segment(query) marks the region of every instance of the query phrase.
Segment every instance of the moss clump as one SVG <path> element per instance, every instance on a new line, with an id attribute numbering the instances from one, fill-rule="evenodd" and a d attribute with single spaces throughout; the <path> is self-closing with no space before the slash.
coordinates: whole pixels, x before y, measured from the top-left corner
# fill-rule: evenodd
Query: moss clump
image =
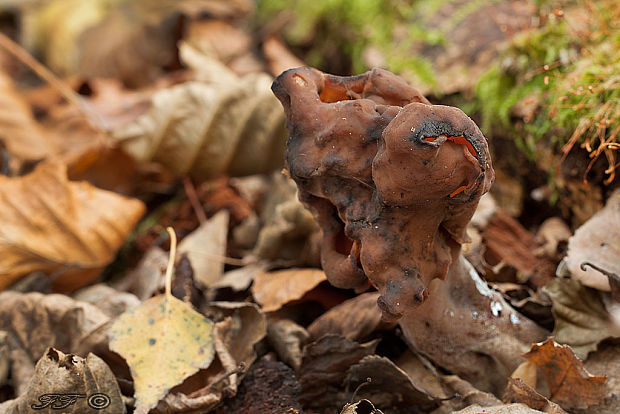
<path id="1" fill-rule="evenodd" d="M 484 130 L 491 135 L 498 130 L 513 135 L 518 146 L 533 160 L 537 161 L 540 145 L 544 145 L 565 156 L 577 144 L 589 151 L 591 162 L 583 173 L 585 179 L 594 162 L 604 153 L 609 163 L 605 184 L 614 180 L 616 167 L 615 152 L 620 146 L 617 139 L 620 129 L 620 0 L 601 0 L 587 3 L 586 7 L 567 4 L 546 1 L 540 4 L 541 25 L 538 29 L 517 35 L 503 53 L 498 66 L 490 69 L 479 81 L 476 92 Z M 519 112 L 520 121 L 515 122 L 515 112 Z"/>
<path id="2" fill-rule="evenodd" d="M 439 30 L 426 28 L 411 23 L 415 17 L 430 10 L 436 10 L 445 0 L 417 0 L 412 7 L 411 2 L 404 0 L 259 0 L 257 12 L 259 23 L 266 23 L 283 20 L 287 21 L 282 32 L 287 42 L 308 64 L 332 73 L 362 73 L 379 62 L 393 71 L 409 70 L 422 81 L 431 85 L 435 82 L 430 62 L 424 58 L 411 55 L 411 45 L 422 43 L 426 45 L 434 45 L 443 42 L 443 37 Z M 367 55 L 375 51 L 374 59 Z"/>

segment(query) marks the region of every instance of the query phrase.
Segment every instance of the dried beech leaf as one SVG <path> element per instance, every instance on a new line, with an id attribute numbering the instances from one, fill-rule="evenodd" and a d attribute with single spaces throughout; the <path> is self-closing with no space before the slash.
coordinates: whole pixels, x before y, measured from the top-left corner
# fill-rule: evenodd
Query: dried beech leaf
<path id="1" fill-rule="evenodd" d="M 35 120 L 32 114 L 31 109 L 15 88 L 10 78 L 4 73 L 0 71 L 0 141 L 4 142 L 10 155 L 20 160 L 31 159 L 38 159 L 43 158 L 55 151 L 53 143 Z"/>
<path id="2" fill-rule="evenodd" d="M 179 254 L 186 253 L 192 266 L 194 273 L 194 278 L 201 287 L 211 287 L 222 275 L 224 268 L 224 264 L 222 258 L 226 256 L 226 252 L 229 218 L 229 214 L 227 210 L 222 210 L 184 238 L 179 244 L 178 250 Z"/>
<path id="3" fill-rule="evenodd" d="M 551 400 L 557 402 L 563 407 L 569 409 L 583 409 L 599 403 L 606 395 L 606 376 L 593 376 L 586 371 L 582 363 L 568 346 L 558 344 L 550 337 L 545 342 L 532 345 L 532 349 L 523 356 L 528 359 L 539 367 L 549 387 Z"/>
<path id="4" fill-rule="evenodd" d="M 363 294 L 348 300 L 326 312 L 318 318 L 314 320 L 308 328 L 308 331 L 314 339 L 329 333 L 338 334 L 352 340 L 363 340 L 381 325 L 381 312 L 376 304 L 377 300 L 380 295 L 377 291 Z"/>
<path id="5" fill-rule="evenodd" d="M 264 272 L 256 276 L 251 290 L 255 299 L 262 307 L 263 312 L 269 312 L 277 310 L 287 303 L 301 298 L 305 294 L 327 279 L 323 271 L 315 269 L 287 269 L 273 272 Z"/>
<path id="6" fill-rule="evenodd" d="M 298 370 L 301 365 L 302 355 L 302 347 L 307 342 L 310 337 L 309 333 L 302 327 L 289 319 L 270 319 L 268 325 L 268 337 L 270 342 L 275 349 L 281 360 L 291 366 L 293 369 Z"/>
<path id="7" fill-rule="evenodd" d="M 616 191 L 611 195 L 603 209 L 597 213 L 581 226 L 569 240 L 566 264 L 572 276 L 579 280 L 583 285 L 597 289 L 607 291 L 611 290 L 607 276 L 590 267 L 582 268 L 582 263 L 589 262 L 611 273 L 620 274 L 620 191 Z"/>
<path id="8" fill-rule="evenodd" d="M 85 358 L 65 353 L 50 347 L 36 364 L 34 375 L 27 388 L 26 392 L 13 402 L 12 406 L 0 408 L 9 408 L 4 412 L 17 414 L 34 412 L 49 413 L 57 413 L 62 409 L 62 413 L 107 414 L 118 414 L 126 412 L 119 388 L 113 373 L 103 360 L 91 353 Z"/>
<path id="9" fill-rule="evenodd" d="M 11 178 L 0 176 L 0 222 L 5 223 L 0 229 L 0 289 L 5 288 L 29 273 L 41 271 L 54 276 L 54 287 L 60 290 L 74 290 L 90 282 L 114 257 L 116 252 L 143 213 L 145 208 L 142 202 L 98 189 L 85 182 L 71 182 L 67 180 L 65 167 L 57 163 L 41 163 L 32 174 Z"/>
<path id="10" fill-rule="evenodd" d="M 542 411 L 549 414 L 568 414 L 560 406 L 550 401 L 545 397 L 536 392 L 536 390 L 531 387 L 522 380 L 518 378 L 509 378 L 509 382 L 503 398 L 505 402 L 526 404 L 529 407 Z"/>
<path id="11" fill-rule="evenodd" d="M 284 114 L 277 100 L 270 91 L 271 78 L 266 75 L 252 75 L 225 83 L 215 83 L 189 82 L 156 92 L 152 98 L 152 106 L 146 113 L 130 123 L 115 130 L 112 135 L 126 151 L 138 160 L 159 162 L 177 175 L 189 174 L 202 179 L 214 177 L 227 172 L 238 174 L 263 173 L 274 169 L 282 164 L 286 134 L 284 130 Z"/>
<path id="12" fill-rule="evenodd" d="M 607 338 L 619 335 L 615 329 L 603 302 L 600 291 L 583 286 L 578 280 L 570 279 L 556 278 L 543 289 L 552 299 L 552 311 L 555 318 L 555 327 L 553 335 L 558 343 L 570 345 L 573 350 L 578 357 L 585 360 L 589 352 L 596 350 L 598 344 Z"/>
<path id="13" fill-rule="evenodd" d="M 425 411 L 430 411 L 438 406 L 437 402 L 423 389 L 413 382 L 407 374 L 387 358 L 376 355 L 365 356 L 359 363 L 348 368 L 347 381 L 352 389 L 365 382 L 370 377 L 371 383 L 359 389 L 358 395 L 372 401 L 377 406 L 383 409 L 394 408 L 407 408 L 418 407 Z"/>
<path id="14" fill-rule="evenodd" d="M 136 403 L 136 413 L 147 413 L 175 386 L 200 369 L 209 367 L 214 357 L 213 323 L 194 310 L 187 304 L 171 296 L 160 295 L 143 302 L 140 306 L 121 315 L 109 328 L 110 349 L 124 357 L 130 368 L 134 383 Z"/>

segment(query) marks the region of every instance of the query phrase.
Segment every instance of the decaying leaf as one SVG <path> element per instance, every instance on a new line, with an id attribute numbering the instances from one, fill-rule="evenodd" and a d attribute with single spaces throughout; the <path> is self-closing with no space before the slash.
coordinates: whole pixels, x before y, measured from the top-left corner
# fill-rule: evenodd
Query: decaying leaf
<path id="1" fill-rule="evenodd" d="M 569 240 L 568 251 L 565 261 L 571 275 L 580 281 L 583 285 L 600 290 L 610 291 L 610 285 L 607 277 L 591 267 L 582 267 L 583 262 L 589 262 L 609 272 L 620 274 L 620 191 L 616 191 L 609 198 L 605 207 L 581 226 Z"/>
<path id="2" fill-rule="evenodd" d="M 289 365 L 296 370 L 300 369 L 302 357 L 302 348 L 310 337 L 309 333 L 301 326 L 289 319 L 269 319 L 267 332 L 270 343 L 272 344 L 281 360 Z"/>
<path id="3" fill-rule="evenodd" d="M 115 287 L 119 290 L 125 290 L 136 295 L 139 299 L 143 301 L 148 299 L 158 291 L 164 287 L 164 275 L 166 268 L 168 259 L 168 255 L 162 248 L 155 246 L 151 246 L 146 252 L 138 264 L 125 278 L 118 282 Z"/>
<path id="4" fill-rule="evenodd" d="M 603 340 L 610 337 L 620 336 L 620 333 L 611 320 L 601 297 L 602 292 L 582 285 L 578 280 L 570 279 L 556 278 L 543 289 L 552 299 L 552 311 L 555 318 L 555 327 L 553 335 L 558 343 L 570 345 L 573 350 L 578 357 L 585 360 L 589 352 L 596 350 L 598 344 Z"/>
<path id="5" fill-rule="evenodd" d="M 254 347 L 266 334 L 266 324 L 264 316 L 255 304 L 231 302 L 211 302 L 202 312 L 215 322 L 214 331 L 214 342 L 216 354 L 216 358 L 207 370 L 201 370 L 173 389 L 159 404 L 157 410 L 161 412 L 182 412 L 189 411 L 206 412 L 216 406 L 227 396 L 235 395 L 243 374 L 256 358 Z"/>
<path id="6" fill-rule="evenodd" d="M 523 356 L 540 368 L 550 390 L 550 399 L 567 409 L 584 409 L 590 406 L 598 404 L 606 395 L 606 376 L 593 376 L 585 370 L 582 363 L 568 346 L 558 344 L 550 337 L 545 342 L 532 345 L 532 349 Z"/>
<path id="7" fill-rule="evenodd" d="M 213 323 L 194 310 L 187 304 L 171 296 L 159 295 L 144 302 L 138 307 L 124 313 L 109 328 L 110 349 L 124 357 L 130 368 L 134 382 L 136 403 L 136 413 L 147 413 L 175 386 L 200 369 L 208 368 L 214 358 Z"/>
<path id="8" fill-rule="evenodd" d="M 302 364 L 298 373 L 302 389 L 300 400 L 305 406 L 314 407 L 323 407 L 336 405 L 339 410 L 349 398 L 343 389 L 347 369 L 358 362 L 363 358 L 374 353 L 378 340 L 360 344 L 338 335 L 328 334 L 305 346 L 303 350 Z"/>
<path id="9" fill-rule="evenodd" d="M 483 407 L 477 404 L 468 407 L 462 410 L 453 412 L 452 414 L 542 414 L 542 412 L 528 407 L 522 404 L 514 404 L 502 405 Z"/>
<path id="10" fill-rule="evenodd" d="M 211 287 L 222 275 L 224 268 L 224 263 L 222 259 L 226 254 L 226 250 L 228 230 L 229 214 L 226 210 L 222 210 L 191 233 L 182 240 L 179 245 L 179 254 L 186 253 L 194 271 L 194 277 L 200 286 L 205 287 Z"/>
<path id="11" fill-rule="evenodd" d="M 615 414 L 620 412 L 620 344 L 617 342 L 610 341 L 607 343 L 603 343 L 596 352 L 591 354 L 584 364 L 586 369 L 594 375 L 608 375 L 607 386 L 607 393 L 604 400 L 587 411 L 588 414 Z"/>
<path id="12" fill-rule="evenodd" d="M 33 117 L 31 109 L 15 88 L 11 80 L 5 73 L 0 71 L 0 141 L 4 142 L 10 156 L 22 160 L 43 158 L 55 151 L 53 143 Z"/>
<path id="13" fill-rule="evenodd" d="M 0 330 L 7 332 L 11 349 L 11 369 L 13 380 L 19 393 L 23 392 L 33 372 L 34 364 L 44 353 L 49 346 L 66 352 L 76 353 L 84 337 L 92 331 L 107 322 L 109 318 L 101 310 L 90 304 L 74 300 L 64 295 L 52 294 L 29 293 L 25 294 L 11 291 L 0 292 Z"/>
<path id="14" fill-rule="evenodd" d="M 229 288 L 236 292 L 245 290 L 249 287 L 256 276 L 266 270 L 266 263 L 253 263 L 240 268 L 228 271 L 223 274 L 221 278 L 216 281 L 212 286 L 214 288 Z"/>
<path id="15" fill-rule="evenodd" d="M 0 289 L 5 288 L 29 273 L 39 271 L 47 273 L 53 280 L 55 288 L 61 290 L 74 290 L 90 282 L 114 257 L 116 252 L 143 213 L 145 208 L 142 202 L 98 189 L 85 182 L 71 182 L 67 180 L 65 167 L 59 163 L 47 162 L 39 165 L 34 172 L 25 176 L 11 178 L 0 176 L 0 222 L 5 223 L 0 229 Z"/>
<path id="16" fill-rule="evenodd" d="M 435 397 L 448 400 L 451 394 L 447 393 L 441 380 L 441 375 L 431 363 L 422 356 L 410 350 L 406 350 L 399 358 L 394 361 L 397 366 L 407 374 L 407 375 L 416 386 L 424 390 Z"/>
<path id="17" fill-rule="evenodd" d="M 140 300 L 133 294 L 126 292 L 119 291 L 103 283 L 100 283 L 81 289 L 73 295 L 74 299 L 80 301 L 90 303 L 102 310 L 105 314 L 113 318 L 140 304 Z"/>
<path id="18" fill-rule="evenodd" d="M 550 401 L 520 379 L 509 378 L 509 382 L 506 389 L 503 399 L 505 402 L 514 403 L 521 403 L 533 408 L 549 414 L 568 414 L 560 406 Z"/>
<path id="19" fill-rule="evenodd" d="M 408 375 L 387 358 L 374 355 L 370 355 L 365 357 L 358 363 L 348 368 L 347 381 L 352 389 L 370 379 L 370 383 L 358 390 L 358 395 L 372 401 L 376 405 L 384 410 L 390 408 L 399 407 L 404 409 L 415 407 L 425 411 L 430 411 L 438 406 L 437 402 L 424 390 L 414 383 Z"/>
<path id="20" fill-rule="evenodd" d="M 277 100 L 270 91 L 271 78 L 266 75 L 249 75 L 243 78 L 237 78 L 222 68 L 218 75 L 218 82 L 208 83 L 192 81 L 158 91 L 153 95 L 151 108 L 144 114 L 128 124 L 115 130 L 112 135 L 126 151 L 138 160 L 159 162 L 178 176 L 189 174 L 198 178 L 211 178 L 226 172 L 237 175 L 268 172 L 279 167 L 282 163 L 286 134 L 284 130 L 284 114 Z"/>
<path id="21" fill-rule="evenodd" d="M 126 413 L 125 406 L 116 379 L 105 362 L 92 353 L 85 358 L 65 353 L 50 347 L 37 363 L 33 377 L 24 394 L 10 404 L 1 407 L 3 413 L 17 414 L 34 412 L 49 413 L 55 413 L 59 412 L 92 414 L 96 413 L 113 414 Z"/>
<path id="22" fill-rule="evenodd" d="M 311 323 L 307 330 L 314 338 L 318 338 L 328 333 L 339 334 L 349 339 L 358 341 L 364 339 L 382 325 L 381 318 L 381 312 L 376 304 L 377 300 L 380 295 L 378 292 L 369 292 L 348 300 L 326 312 Z M 388 326 L 385 322 L 383 325 Z"/>
<path id="23" fill-rule="evenodd" d="M 325 273 L 321 270 L 315 269 L 288 269 L 272 272 L 264 272 L 256 276 L 251 290 L 255 299 L 262 307 L 263 312 L 269 312 L 277 310 L 287 303 L 299 299 L 304 295 L 326 279 Z"/>
<path id="24" fill-rule="evenodd" d="M 363 399 L 355 403 L 347 403 L 343 408 L 340 414 L 384 414 L 381 410 L 377 409 L 371 401 Z"/>

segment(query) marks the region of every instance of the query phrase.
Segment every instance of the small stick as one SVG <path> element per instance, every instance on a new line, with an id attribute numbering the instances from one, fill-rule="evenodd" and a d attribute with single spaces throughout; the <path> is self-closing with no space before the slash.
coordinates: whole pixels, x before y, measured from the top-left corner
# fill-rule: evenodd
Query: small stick
<path id="1" fill-rule="evenodd" d="M 207 218 L 203 208 L 197 195 L 194 185 L 189 177 L 185 177 L 183 180 L 184 189 L 187 196 L 200 223 L 201 224 L 207 221 Z"/>
<path id="2" fill-rule="evenodd" d="M 170 236 L 170 248 L 169 259 L 165 276 L 165 292 L 166 300 L 172 296 L 171 291 L 171 287 L 172 275 L 174 267 L 176 254 L 176 248 L 177 242 L 176 235 L 172 227 L 168 227 L 166 229 Z"/>

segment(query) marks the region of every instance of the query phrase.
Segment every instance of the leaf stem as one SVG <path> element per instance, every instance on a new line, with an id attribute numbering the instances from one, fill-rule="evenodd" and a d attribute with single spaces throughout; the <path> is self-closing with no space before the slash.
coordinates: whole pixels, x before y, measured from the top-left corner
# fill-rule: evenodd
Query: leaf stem
<path id="1" fill-rule="evenodd" d="M 172 296 L 171 291 L 172 274 L 174 267 L 176 255 L 177 241 L 176 235 L 172 227 L 168 227 L 166 229 L 170 236 L 170 250 L 169 259 L 165 276 L 165 292 L 166 300 Z"/>

